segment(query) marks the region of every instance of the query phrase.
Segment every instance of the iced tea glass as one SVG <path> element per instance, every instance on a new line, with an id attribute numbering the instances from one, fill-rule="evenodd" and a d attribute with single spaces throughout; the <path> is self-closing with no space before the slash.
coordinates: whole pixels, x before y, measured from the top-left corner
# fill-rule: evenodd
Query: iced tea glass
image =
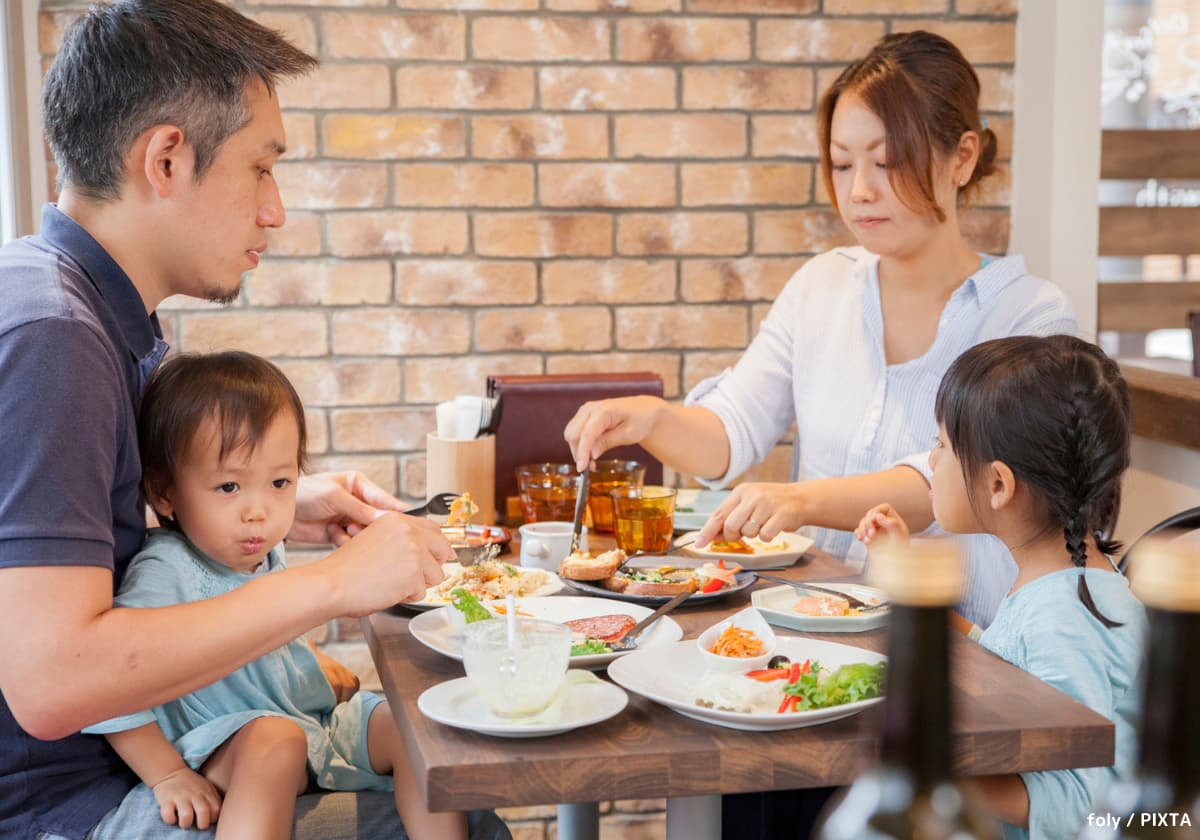
<path id="1" fill-rule="evenodd" d="M 523 465 L 516 469 L 519 493 L 525 522 L 552 521 L 572 521 L 581 478 L 572 464 L 541 463 Z"/>
<path id="2" fill-rule="evenodd" d="M 616 541 L 619 547 L 629 555 L 640 553 L 662 553 L 669 549 L 673 532 L 673 517 L 676 494 L 676 489 L 658 486 L 622 487 L 611 492 L 614 505 Z"/>
<path id="3" fill-rule="evenodd" d="M 590 472 L 588 507 L 591 515 L 593 531 L 610 533 L 614 531 L 614 523 L 612 491 L 624 487 L 639 487 L 643 485 L 646 467 L 635 461 L 602 460 L 596 462 L 595 468 Z"/>

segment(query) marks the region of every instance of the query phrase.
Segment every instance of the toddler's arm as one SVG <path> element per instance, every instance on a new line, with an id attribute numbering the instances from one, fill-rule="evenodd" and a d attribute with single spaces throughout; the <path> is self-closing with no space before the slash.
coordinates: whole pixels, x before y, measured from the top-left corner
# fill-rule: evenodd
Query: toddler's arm
<path id="1" fill-rule="evenodd" d="M 215 786 L 201 775 L 190 768 L 164 735 L 155 721 L 133 729 L 105 734 L 110 744 L 122 759 L 154 793 L 164 822 L 186 829 L 192 827 L 203 830 L 216 822 L 221 806 L 221 796 Z"/>

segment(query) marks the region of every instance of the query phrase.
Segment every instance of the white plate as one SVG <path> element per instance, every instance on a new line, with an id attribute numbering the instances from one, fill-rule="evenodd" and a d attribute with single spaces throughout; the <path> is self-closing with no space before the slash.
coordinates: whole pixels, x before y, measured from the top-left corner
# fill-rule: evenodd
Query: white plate
<path id="1" fill-rule="evenodd" d="M 482 734 L 502 737 L 521 738 L 553 735 L 606 720 L 621 712 L 628 702 L 628 696 L 622 689 L 607 682 L 596 680 L 569 684 L 560 718 L 553 722 L 524 723 L 499 717 L 491 713 L 472 689 L 468 678 L 462 677 L 444 682 L 429 688 L 418 697 L 418 706 L 421 712 L 431 719 L 448 726 L 470 730 Z"/>
<path id="2" fill-rule="evenodd" d="M 619 604 L 583 596 L 561 596 L 552 598 L 530 598 L 517 600 L 519 614 L 527 613 L 536 618 L 562 622 L 569 620 L 613 614 L 626 614 L 638 622 L 652 613 L 652 609 L 635 604 Z M 454 607 L 448 606 L 417 615 L 409 624 L 409 630 L 416 639 L 430 648 L 448 657 L 458 660 L 462 659 L 462 635 L 453 625 L 449 616 Z M 667 615 L 655 622 L 639 643 L 640 648 L 672 643 L 682 639 L 682 628 Z M 617 657 L 628 655 L 630 651 L 572 657 L 570 661 L 573 668 L 602 668 Z"/>
<path id="3" fill-rule="evenodd" d="M 691 688 L 705 672 L 700 651 L 692 640 L 635 652 L 612 663 L 609 667 L 609 676 L 620 685 L 696 720 L 736 729 L 755 731 L 774 731 L 808 726 L 832 721 L 853 715 L 881 701 L 882 697 L 826 708 L 780 714 L 728 712 L 696 705 Z M 838 643 L 780 636 L 776 653 L 788 656 L 794 663 L 810 659 L 820 662 L 823 669 L 835 669 L 843 665 L 857 663 L 873 664 L 887 660 L 882 654 Z"/>
<path id="4" fill-rule="evenodd" d="M 528 569 L 514 564 L 508 564 L 521 571 L 537 571 L 547 576 L 547 581 L 542 587 L 521 597 L 539 597 L 553 594 L 561 590 L 564 586 L 563 582 L 555 573 L 543 570 Z M 422 610 L 434 609 L 448 604 L 449 600 L 431 600 L 431 592 L 427 591 L 425 598 L 419 601 L 407 602 L 400 605 L 406 607 Z M 460 564 L 452 562 L 443 564 L 443 571 L 447 577 L 458 574 L 462 568 Z M 503 602 L 503 598 L 492 600 L 494 601 Z"/>
<path id="5" fill-rule="evenodd" d="M 714 560 L 723 559 L 728 563 L 732 561 L 737 563 L 747 570 L 761 570 L 785 568 L 796 563 L 799 559 L 814 543 L 813 539 L 794 532 L 782 532 L 767 544 L 755 538 L 745 538 L 745 542 L 754 550 L 754 554 L 719 552 L 687 546 L 684 550 L 685 554 L 704 560 Z M 675 545 L 682 546 L 695 540 L 699 532 L 692 531 L 679 536 L 675 541 Z"/>
<path id="6" fill-rule="evenodd" d="M 698 529 L 703 527 L 709 516 L 729 494 L 729 490 L 680 489 L 677 493 L 673 521 L 673 526 L 675 530 Z M 679 508 L 689 508 L 689 511 L 680 511 Z"/>
<path id="7" fill-rule="evenodd" d="M 772 625 L 808 632 L 860 632 L 886 626 L 890 611 L 887 607 L 856 616 L 812 616 L 796 613 L 793 608 L 798 599 L 805 596 L 804 592 L 789 586 L 780 586 L 751 592 L 751 602 Z M 882 590 L 860 584 L 819 582 L 823 588 L 842 592 L 869 603 L 884 603 L 888 599 Z M 823 594 L 818 592 L 811 592 L 812 596 Z"/>

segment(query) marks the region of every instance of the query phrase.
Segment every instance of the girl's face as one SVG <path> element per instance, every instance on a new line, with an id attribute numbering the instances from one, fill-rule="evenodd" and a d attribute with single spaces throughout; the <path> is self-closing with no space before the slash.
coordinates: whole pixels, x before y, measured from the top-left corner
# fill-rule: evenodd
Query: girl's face
<path id="1" fill-rule="evenodd" d="M 930 492 L 934 516 L 940 526 L 950 533 L 978 533 L 983 530 L 968 495 L 960 461 L 949 445 L 944 424 L 939 424 L 937 440 L 929 458 L 932 475 Z"/>
<path id="2" fill-rule="evenodd" d="M 931 238 L 941 223 L 931 216 L 918 213 L 905 205 L 895 192 L 888 178 L 887 163 L 887 137 L 883 122 L 856 94 L 846 93 L 839 97 L 831 119 L 830 150 L 833 183 L 840 215 L 860 245 L 881 256 L 902 256 L 919 251 Z M 947 166 L 947 172 L 934 176 L 935 188 L 951 185 L 949 189 L 938 189 L 937 198 L 948 218 L 953 218 L 955 197 Z"/>
<path id="3" fill-rule="evenodd" d="M 215 421 L 209 420 L 202 426 L 181 462 L 174 482 L 162 499 L 153 500 L 155 509 L 175 519 L 186 536 L 209 558 L 237 572 L 252 573 L 289 530 L 294 517 L 298 476 L 299 431 L 294 417 L 287 411 L 280 411 L 271 421 L 253 452 L 243 446 L 220 459 L 220 433 Z"/>

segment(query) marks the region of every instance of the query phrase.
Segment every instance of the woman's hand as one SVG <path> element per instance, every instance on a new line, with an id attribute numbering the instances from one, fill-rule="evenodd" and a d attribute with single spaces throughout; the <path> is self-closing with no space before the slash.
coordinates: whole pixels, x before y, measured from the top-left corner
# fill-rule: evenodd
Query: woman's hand
<path id="1" fill-rule="evenodd" d="M 322 671 L 329 682 L 335 695 L 336 702 L 341 703 L 350 699 L 359 690 L 360 682 L 356 674 L 338 660 L 322 652 L 310 638 L 309 643 L 315 655 Z"/>
<path id="2" fill-rule="evenodd" d="M 857 539 L 869 545 L 874 540 L 879 538 L 894 539 L 906 544 L 909 540 L 909 529 L 906 523 L 892 505 L 884 503 L 874 507 L 865 514 L 854 532 Z"/>
<path id="3" fill-rule="evenodd" d="M 222 798 L 216 787 L 200 774 L 185 766 L 169 774 L 152 786 L 152 791 L 159 806 L 163 821 L 169 825 L 177 825 L 184 830 L 193 827 L 199 830 L 206 830 L 217 821 L 221 808 Z"/>
<path id="4" fill-rule="evenodd" d="M 564 437 L 570 446 L 577 469 L 583 471 L 610 449 L 623 445 L 641 443 L 650 433 L 661 409 L 666 403 L 660 398 L 644 395 L 587 402 L 581 406 L 565 428 Z"/>
<path id="5" fill-rule="evenodd" d="M 360 471 L 333 473 L 321 473 L 301 477 L 297 492 L 296 516 L 287 538 L 306 543 L 331 543 L 339 547 L 386 511 L 403 511 L 406 506 L 367 478 Z"/>
<path id="6" fill-rule="evenodd" d="M 731 541 L 746 537 L 757 537 L 768 542 L 783 531 L 794 531 L 807 523 L 807 490 L 803 482 L 791 483 L 748 483 L 737 486 L 709 517 L 695 543 L 699 549 L 718 537 Z"/>

